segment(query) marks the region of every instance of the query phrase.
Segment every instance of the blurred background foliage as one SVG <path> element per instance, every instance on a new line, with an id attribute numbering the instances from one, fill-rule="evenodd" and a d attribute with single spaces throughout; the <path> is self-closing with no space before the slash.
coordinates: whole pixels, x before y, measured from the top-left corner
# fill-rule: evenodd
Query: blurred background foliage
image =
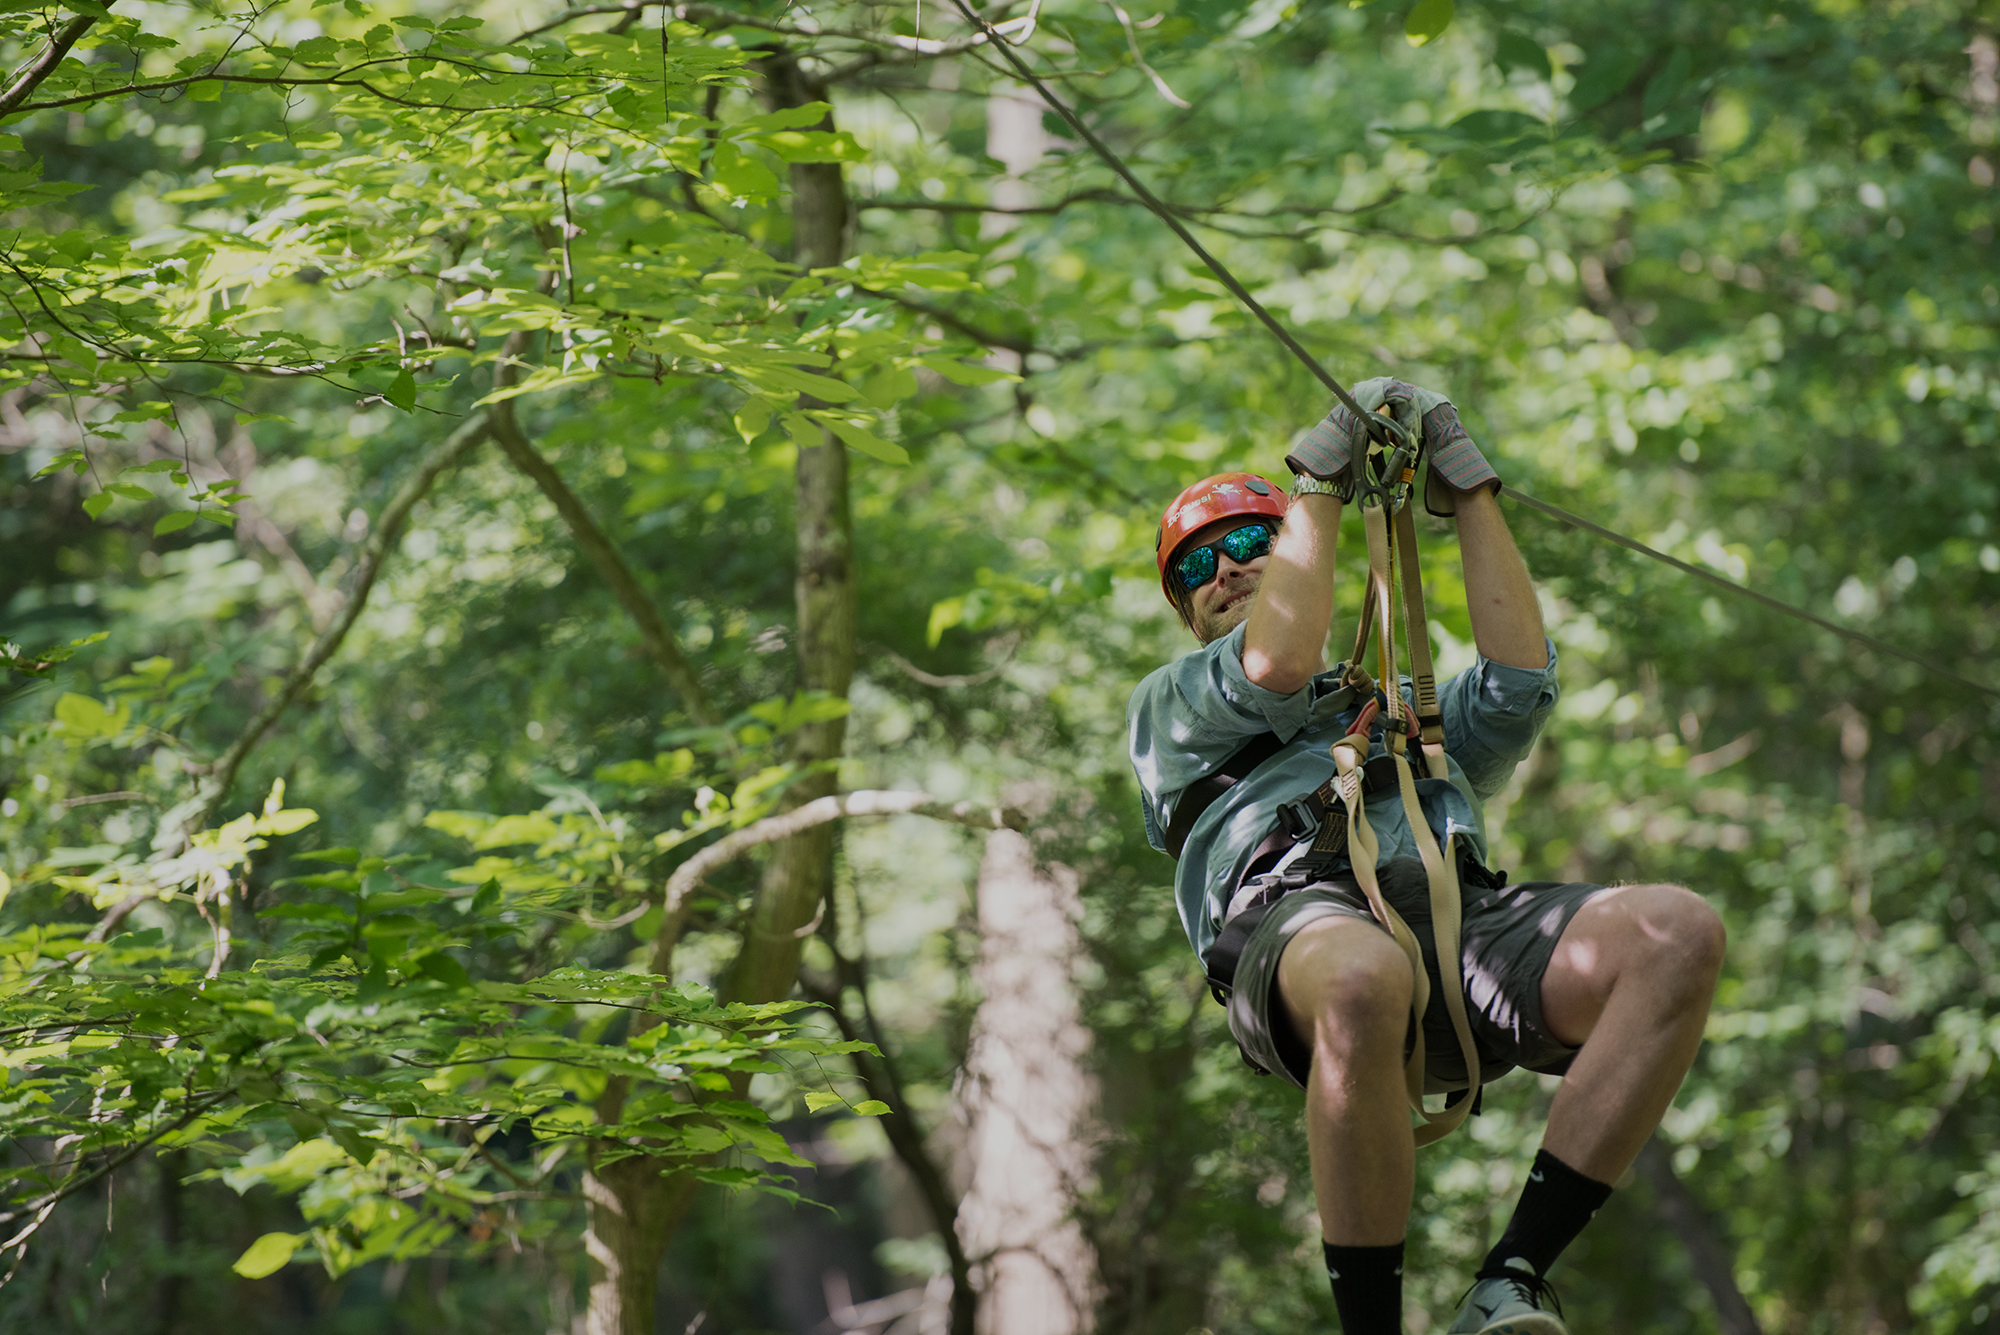
<path id="1" fill-rule="evenodd" d="M 1161 504 L 1195 477 L 1239 465 L 1277 476 L 1290 437 L 1324 411 L 1320 391 L 984 52 L 921 50 L 968 34 L 937 6 L 689 7 L 680 15 L 461 3 L 9 7 L 11 68 L 77 16 L 100 16 L 61 72 L 75 89 L 123 82 L 135 58 L 210 69 L 225 48 L 355 41 L 413 87 L 443 32 L 495 45 L 536 27 L 547 78 L 584 80 L 614 121 L 587 174 L 533 117 L 481 147 L 436 113 L 369 111 L 358 92 L 208 83 L 20 112 L 9 120 L 8 384 L 0 404 L 0 627 L 17 650 L 0 709 L 0 928 L 69 942 L 100 917 L 104 869 L 138 863 L 339 609 L 386 503 L 492 385 L 487 368 L 507 335 L 534 390 L 512 401 L 524 429 L 638 574 L 729 729 L 702 729 L 544 493 L 490 445 L 466 454 L 413 509 L 352 632 L 216 801 L 253 811 L 276 779 L 319 820 L 245 855 L 231 968 L 298 955 L 309 850 L 350 847 L 412 884 L 502 885 L 519 918 L 452 947 L 478 978 L 644 968 L 658 916 L 593 927 L 641 904 L 704 831 L 764 812 L 788 779 L 768 712 L 796 692 L 791 429 L 758 422 L 750 346 L 845 348 L 862 399 L 851 489 L 861 645 L 839 783 L 1023 806 L 1043 856 L 1080 874 L 1087 957 L 1077 976 L 1102 1097 L 1081 1217 L 1097 1257 L 1103 1331 L 1332 1330 L 1294 1094 L 1243 1069 L 1176 927 L 1167 859 L 1146 847 L 1121 739 L 1124 698 L 1144 673 L 1189 646 L 1158 593 L 1149 547 Z M 1136 11 L 1049 0 L 1027 45 L 1094 125 L 1345 382 L 1384 372 L 1449 391 L 1508 484 L 1991 683 L 2000 631 L 2000 272 L 1992 247 L 2000 107 L 1994 14 L 1965 0 L 1353 5 L 1177 0 Z M 1708 1041 L 1660 1142 L 1765 1332 L 2000 1331 L 2000 973 L 2000 712 L 1992 701 L 1515 509 L 1514 529 L 1543 590 L 1566 696 L 1540 749 L 1490 811 L 1497 863 L 1521 877 L 1680 879 L 1724 910 L 1733 942 Z M 0 1295 L 0 1329 L 565 1331 L 580 1320 L 585 1268 L 573 1165 L 545 1165 L 538 1197 L 460 1215 L 353 1264 L 230 1274 L 253 1240 L 311 1224 L 303 1183 L 203 1170 L 325 1139 L 285 1122 L 144 1155 L 58 1207 Z M 924 1288 L 947 1252 L 878 1122 L 803 1101 L 827 1079 L 792 1068 L 758 1076 L 748 1095 L 806 1161 L 790 1184 L 829 1209 L 707 1188 L 667 1253 L 657 1330 L 814 1331 L 838 1304 Z M 975 835 L 908 816 L 842 834 L 831 925 L 807 949 L 807 979 L 865 956 L 874 1024 L 936 1157 L 962 1155 L 953 1094 L 973 1022 Z M 1409 1328 L 1438 1329 L 1519 1187 L 1550 1089 L 1516 1074 L 1464 1133 L 1421 1158 Z M 1559 1272 L 1573 1327 L 1680 1335 L 1723 1328 L 1662 1181 L 1649 1175 L 1617 1194 Z M 812 155 L 764 130 L 753 63 L 780 47 L 826 75 L 852 213 L 848 273 L 793 281 L 784 162 Z M 163 328 L 209 339 L 208 365 L 69 349 L 33 305 L 94 263 L 150 266 Z M 714 878 L 673 957 L 677 979 L 724 989 L 756 881 L 746 863 Z M 215 930 L 182 898 L 133 912 L 124 948 L 208 966 Z M 1424 551 L 1444 670 L 1471 661 L 1450 531 L 1435 526 Z M 606 298 L 532 295 L 629 265 L 657 284 L 619 325 Z M 678 123 L 621 99 L 655 31 L 689 72 L 649 89 Z M 295 251 L 223 274 L 201 266 L 277 219 Z M 534 1021 L 581 1043 L 627 1041 L 606 1011 Z M 750 328 L 693 352 L 658 333 L 704 301 L 706 329 Z M 536 1131 L 518 1122 L 492 1138 L 496 1162 L 538 1165 Z M 325 364 L 328 374 L 245 375 L 264 354 Z M 234 522 L 160 522 L 199 504 Z"/>

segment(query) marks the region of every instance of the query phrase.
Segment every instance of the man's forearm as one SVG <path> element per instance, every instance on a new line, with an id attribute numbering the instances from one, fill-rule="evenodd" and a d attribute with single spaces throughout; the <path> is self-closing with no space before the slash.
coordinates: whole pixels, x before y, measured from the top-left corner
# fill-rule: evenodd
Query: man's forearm
<path id="1" fill-rule="evenodd" d="M 1324 666 L 1324 647 L 1333 611 L 1336 543 L 1343 503 L 1332 495 L 1306 495 L 1293 501 L 1260 582 L 1258 594 L 1245 628 L 1244 670 L 1251 683 L 1286 695 L 1305 686 Z"/>
<path id="2" fill-rule="evenodd" d="M 1547 644 L 1538 602 L 1527 568 L 1509 532 L 1493 491 L 1482 485 L 1468 492 L 1456 492 L 1457 522 L 1468 607 L 1477 649 L 1490 661 L 1527 670 L 1547 666 Z"/>

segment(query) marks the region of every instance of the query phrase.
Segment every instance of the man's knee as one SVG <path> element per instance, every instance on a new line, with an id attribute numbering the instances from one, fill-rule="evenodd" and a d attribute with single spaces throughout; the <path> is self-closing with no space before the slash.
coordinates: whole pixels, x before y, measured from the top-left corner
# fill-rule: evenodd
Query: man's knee
<path id="1" fill-rule="evenodd" d="M 1640 958 L 1640 967 L 1668 971 L 1691 982 L 1712 984 L 1723 963 L 1728 940 L 1721 916 L 1698 894 L 1675 884 L 1622 887 L 1619 893 L 1628 897 L 1631 926 L 1629 946 Z"/>
<path id="2" fill-rule="evenodd" d="M 1345 1047 L 1357 1040 L 1384 1037 L 1400 1042 L 1406 1031 L 1415 981 L 1408 959 L 1394 940 L 1373 924 L 1356 919 L 1342 919 L 1305 929 L 1286 950 L 1281 969 L 1281 985 L 1287 1009 L 1301 1038 L 1319 1047 L 1323 1042 Z"/>

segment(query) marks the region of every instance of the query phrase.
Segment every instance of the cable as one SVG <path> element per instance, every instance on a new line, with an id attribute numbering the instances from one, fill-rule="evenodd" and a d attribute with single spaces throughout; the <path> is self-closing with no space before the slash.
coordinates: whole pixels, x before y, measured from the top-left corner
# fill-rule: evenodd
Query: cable
<path id="1" fill-rule="evenodd" d="M 1772 609 L 1919 666 L 1973 690 L 2000 699 L 2000 689 L 1973 681 L 1936 663 L 1867 634 L 1839 624 L 1769 596 L 1650 547 L 1537 498 L 1503 486 L 1502 495 L 1559 520 L 1767 606 Z"/>
<path id="2" fill-rule="evenodd" d="M 1384 418 L 1362 410 L 1335 378 L 1247 290 L 1219 260 L 1213 256 L 1085 123 L 1035 75 L 1009 42 L 963 0 L 953 2 L 970 23 L 987 34 L 990 44 L 1003 58 L 1177 236 L 1251 313 L 1350 410 L 1374 432 Z M 1751 599 L 1780 612 L 1911 663 L 1975 691 L 2000 699 L 2000 689 L 1976 682 L 1917 655 L 1768 596 L 1666 554 L 1536 498 L 1504 487 L 1502 494 L 1550 516 Z"/>
<path id="3" fill-rule="evenodd" d="M 1333 393 L 1336 399 L 1387 443 L 1394 443 L 1378 415 L 1364 411 L 1334 376 L 1296 340 L 1292 334 L 1256 300 L 1221 262 L 1209 253 L 1174 215 L 1090 129 L 1087 125 L 1034 74 L 1007 39 L 962 0 L 953 1 L 969 22 L 986 32 L 990 43 L 1016 71 L 1139 197 L 1202 261 L 1218 279 L 1247 309 Z"/>

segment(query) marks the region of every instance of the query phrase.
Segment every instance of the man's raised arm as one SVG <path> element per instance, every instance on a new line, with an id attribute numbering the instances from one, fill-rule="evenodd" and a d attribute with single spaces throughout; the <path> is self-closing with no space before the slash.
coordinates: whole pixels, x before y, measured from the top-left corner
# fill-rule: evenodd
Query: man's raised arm
<path id="1" fill-rule="evenodd" d="M 1492 488 L 1482 484 L 1469 491 L 1455 491 L 1456 515 L 1466 593 L 1476 647 L 1488 661 L 1523 669 L 1541 669 L 1548 665 L 1546 637 L 1538 602 L 1527 568 L 1511 536 Z"/>
<path id="2" fill-rule="evenodd" d="M 1302 688 L 1324 667 L 1324 649 L 1333 611 L 1336 544 L 1343 506 L 1337 496 L 1311 494 L 1294 498 L 1261 579 L 1258 594 L 1247 622 L 1242 660 L 1246 677 L 1257 686 L 1288 696 Z"/>

